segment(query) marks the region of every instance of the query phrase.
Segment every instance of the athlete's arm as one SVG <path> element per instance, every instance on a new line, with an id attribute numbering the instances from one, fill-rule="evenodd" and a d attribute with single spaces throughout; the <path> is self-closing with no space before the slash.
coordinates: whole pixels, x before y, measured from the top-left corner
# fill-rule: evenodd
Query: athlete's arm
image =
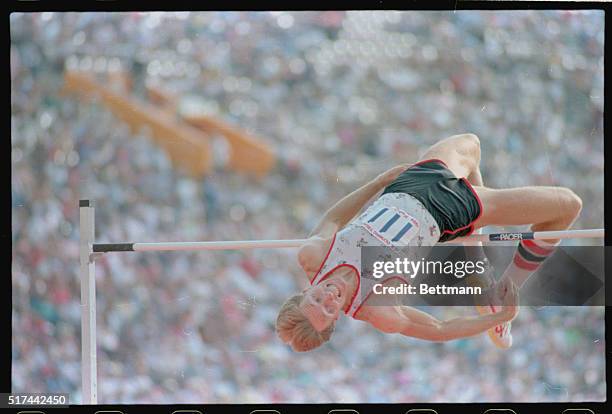
<path id="1" fill-rule="evenodd" d="M 504 322 L 510 321 L 516 317 L 518 310 L 518 290 L 515 285 L 511 284 L 503 302 L 504 306 L 502 312 L 478 316 L 459 317 L 447 320 L 439 320 L 431 315 L 414 308 L 405 306 L 371 306 L 364 308 L 365 314 L 360 318 L 369 322 L 378 329 L 387 333 L 400 333 L 406 336 L 433 341 L 446 341 L 473 336 L 486 331 L 491 328 Z"/>
<path id="2" fill-rule="evenodd" d="M 309 236 L 318 235 L 325 238 L 329 237 L 337 231 L 342 228 L 354 218 L 368 201 L 393 181 L 402 172 L 407 168 L 407 165 L 399 165 L 381 174 L 374 179 L 343 198 L 328 210 L 317 225 L 312 231 Z"/>

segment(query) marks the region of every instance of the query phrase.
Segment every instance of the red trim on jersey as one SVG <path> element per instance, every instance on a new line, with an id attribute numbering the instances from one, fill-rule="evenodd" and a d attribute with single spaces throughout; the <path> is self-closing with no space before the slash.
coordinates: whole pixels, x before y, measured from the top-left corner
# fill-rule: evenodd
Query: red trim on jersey
<path id="1" fill-rule="evenodd" d="M 312 285 L 314 281 L 318 276 L 320 272 L 328 258 L 334 245 L 337 233 L 334 233 L 333 238 L 326 255 L 321 264 L 318 270 L 310 281 L 311 286 Z"/>
<path id="2" fill-rule="evenodd" d="M 554 250 L 554 247 L 549 248 L 539 245 L 532 240 L 523 240 L 522 243 L 525 248 L 529 251 L 536 254 L 536 255 L 547 256 L 551 254 Z"/>
<path id="3" fill-rule="evenodd" d="M 374 292 L 369 292 L 365 299 L 362 302 L 351 316 L 356 319 L 357 314 L 373 293 Z M 410 284 L 403 277 L 399 276 L 393 276 L 384 280 L 382 283 L 384 285 L 387 281 L 395 279 L 399 279 L 403 281 L 405 283 Z M 352 302 L 351 305 L 352 307 Z"/>
<path id="4" fill-rule="evenodd" d="M 526 260 L 522 257 L 519 255 L 517 253 L 514 257 L 514 264 L 518 267 L 522 269 L 533 271 L 539 267 L 540 263 L 534 263 Z"/>
<path id="5" fill-rule="evenodd" d="M 442 164 L 447 168 L 448 168 L 447 164 L 443 161 L 439 159 L 435 158 L 430 159 L 422 160 L 416 163 L 411 165 L 408 169 L 412 167 L 420 165 L 425 163 L 434 161 Z"/>
<path id="6" fill-rule="evenodd" d="M 473 233 L 475 229 L 474 230 L 473 224 L 482 216 L 483 212 L 483 206 L 481 201 L 478 195 L 475 190 L 466 178 L 462 177 L 461 179 L 468 187 L 476 199 L 479 207 L 479 213 L 476 218 L 474 218 L 471 222 L 466 225 L 461 227 L 454 230 L 444 230 L 441 234 L 454 234 L 467 228 L 471 227 L 470 232 L 464 236 L 468 236 Z"/>
<path id="7" fill-rule="evenodd" d="M 348 267 L 352 269 L 355 273 L 357 277 L 357 286 L 355 292 L 354 292 L 347 309 L 343 313 L 347 314 L 349 310 L 350 310 L 357 295 L 360 290 L 360 280 L 361 278 L 360 273 L 356 267 L 347 263 L 343 263 L 336 266 L 327 272 L 321 279 L 317 284 L 317 285 L 321 283 L 333 273 L 333 272 L 341 267 Z"/>

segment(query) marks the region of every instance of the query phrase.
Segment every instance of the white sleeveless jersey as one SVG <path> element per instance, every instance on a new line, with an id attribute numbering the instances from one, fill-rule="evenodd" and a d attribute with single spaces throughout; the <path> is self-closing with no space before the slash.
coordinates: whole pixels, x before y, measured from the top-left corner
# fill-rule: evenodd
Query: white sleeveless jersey
<path id="1" fill-rule="evenodd" d="M 316 275 L 312 280 L 311 284 L 319 284 L 329 276 L 337 269 L 344 266 L 350 268 L 358 278 L 357 282 L 358 286 L 345 313 L 354 317 L 367 300 L 374 284 L 378 283 L 383 284 L 391 279 L 402 279 L 405 283 L 409 282 L 398 275 L 390 275 L 379 279 L 367 278 L 361 278 L 361 246 L 394 246 L 398 247 L 417 246 L 434 246 L 440 238 L 440 231 L 437 223 L 422 203 L 410 195 L 403 193 L 387 193 L 378 198 L 366 211 L 340 231 L 335 234 L 328 252 Z M 387 255 L 380 260 L 390 260 Z M 423 253 L 424 249 L 419 249 L 419 253 Z"/>

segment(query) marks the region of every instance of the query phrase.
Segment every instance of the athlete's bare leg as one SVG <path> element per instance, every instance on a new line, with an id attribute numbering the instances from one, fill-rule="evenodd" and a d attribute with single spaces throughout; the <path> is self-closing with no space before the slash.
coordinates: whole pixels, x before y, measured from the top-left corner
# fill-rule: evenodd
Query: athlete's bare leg
<path id="1" fill-rule="evenodd" d="M 505 189 L 492 189 L 484 187 L 474 187 L 483 205 L 483 213 L 475 224 L 476 228 L 488 225 L 516 225 L 531 224 L 531 231 L 563 230 L 570 227 L 579 215 L 582 207 L 582 201 L 572 190 L 562 187 L 556 187 L 534 186 Z M 555 244 L 559 239 L 547 240 L 547 242 Z"/>
<path id="2" fill-rule="evenodd" d="M 570 227 L 580 213 L 582 206 L 581 200 L 574 192 L 567 188 L 539 186 L 504 189 L 493 189 L 484 187 L 479 167 L 481 154 L 479 138 L 473 134 L 461 134 L 449 137 L 435 144 L 424 153 L 422 159 L 436 158 L 445 162 L 450 170 L 458 177 L 466 177 L 474 187 L 483 205 L 483 211 L 481 217 L 475 222 L 475 229 L 489 225 L 531 225 L 531 231 L 565 230 Z M 555 244 L 558 239 L 546 241 Z"/>

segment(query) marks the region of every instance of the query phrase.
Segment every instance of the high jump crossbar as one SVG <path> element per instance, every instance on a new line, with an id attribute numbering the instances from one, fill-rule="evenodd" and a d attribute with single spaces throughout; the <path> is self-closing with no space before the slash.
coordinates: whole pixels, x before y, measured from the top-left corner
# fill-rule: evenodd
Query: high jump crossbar
<path id="1" fill-rule="evenodd" d="M 267 240 L 227 241 L 173 242 L 96 243 L 95 242 L 95 227 L 94 204 L 89 200 L 80 200 L 79 204 L 80 214 L 80 266 L 81 288 L 82 366 L 82 398 L 84 404 L 97 404 L 96 310 L 95 261 L 96 257 L 104 253 L 117 252 L 228 250 L 235 250 L 265 248 L 294 248 L 299 247 L 308 239 Z M 603 238 L 605 234 L 604 229 L 581 229 L 579 230 L 520 232 L 509 232 L 482 234 L 475 234 L 465 237 L 454 239 L 451 243 L 472 242 L 500 242 L 528 240 L 589 238 Z"/>
<path id="2" fill-rule="evenodd" d="M 125 243 L 103 243 L 93 244 L 93 253 L 122 252 L 167 251 L 225 250 L 235 250 L 265 248 L 287 248 L 300 247 L 308 239 L 289 239 L 285 240 L 259 240 L 237 241 L 213 241 L 191 242 L 147 242 Z M 476 234 L 461 238 L 454 239 L 451 243 L 460 243 L 465 241 L 476 242 L 492 242 L 549 239 L 592 238 L 599 238 L 604 237 L 604 229 L 584 229 L 582 230 L 550 231 L 530 232 L 515 232 Z"/>

